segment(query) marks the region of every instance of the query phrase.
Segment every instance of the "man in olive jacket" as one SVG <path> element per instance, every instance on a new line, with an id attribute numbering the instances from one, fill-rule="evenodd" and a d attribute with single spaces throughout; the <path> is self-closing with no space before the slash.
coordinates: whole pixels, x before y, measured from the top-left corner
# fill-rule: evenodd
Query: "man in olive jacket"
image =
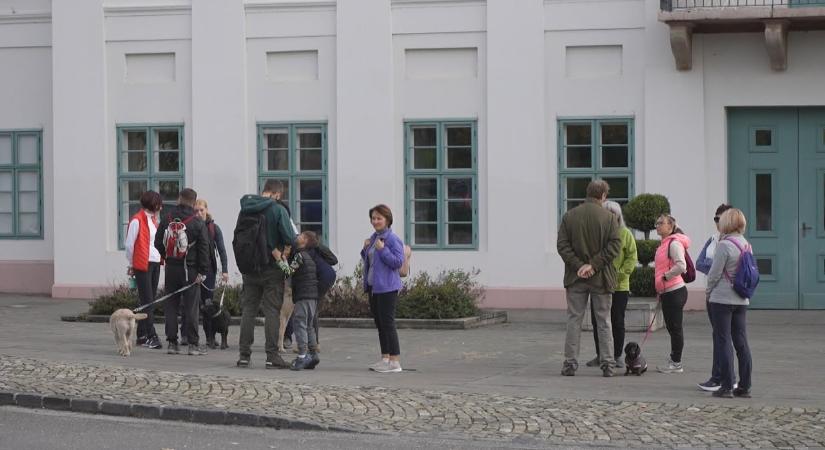
<path id="1" fill-rule="evenodd" d="M 600 366 L 605 377 L 613 376 L 614 367 L 612 334 L 610 318 L 611 296 L 616 287 L 617 277 L 613 261 L 620 251 L 621 243 L 618 223 L 612 213 L 602 207 L 610 187 L 604 180 L 594 180 L 586 187 L 587 198 L 584 203 L 566 212 L 559 227 L 557 242 L 557 250 L 565 264 L 564 282 L 568 309 L 567 329 L 564 349 L 565 355 L 562 371 L 563 376 L 573 376 L 578 367 L 582 321 L 587 308 L 588 297 L 592 303 L 595 311 L 599 342 Z"/>

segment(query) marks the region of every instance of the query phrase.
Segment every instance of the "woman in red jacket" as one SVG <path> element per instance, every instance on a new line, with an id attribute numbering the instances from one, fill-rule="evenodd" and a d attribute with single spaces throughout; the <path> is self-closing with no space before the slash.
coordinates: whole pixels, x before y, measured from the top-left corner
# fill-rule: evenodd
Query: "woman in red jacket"
<path id="1" fill-rule="evenodd" d="M 156 236 L 158 225 L 157 217 L 162 207 L 162 199 L 159 193 L 150 190 L 143 193 L 140 198 L 142 209 L 133 216 L 129 223 L 124 243 L 128 265 L 128 274 L 134 276 L 137 287 L 140 305 L 144 305 L 154 301 L 159 280 L 161 256 L 153 244 Z M 154 349 L 162 348 L 154 326 L 153 308 L 149 308 L 146 312 L 149 318 L 138 322 L 137 344 Z"/>

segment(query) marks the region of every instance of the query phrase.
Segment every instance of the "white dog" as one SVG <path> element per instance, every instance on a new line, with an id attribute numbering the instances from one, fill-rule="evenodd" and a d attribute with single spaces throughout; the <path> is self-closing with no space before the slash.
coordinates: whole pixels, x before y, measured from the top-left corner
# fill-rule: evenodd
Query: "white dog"
<path id="1" fill-rule="evenodd" d="M 109 321 L 111 329 L 114 334 L 114 338 L 120 355 L 126 357 L 130 355 L 133 343 L 133 340 L 136 336 L 136 320 L 145 320 L 148 316 L 144 313 L 135 313 L 129 309 L 117 309 L 111 316 Z"/>

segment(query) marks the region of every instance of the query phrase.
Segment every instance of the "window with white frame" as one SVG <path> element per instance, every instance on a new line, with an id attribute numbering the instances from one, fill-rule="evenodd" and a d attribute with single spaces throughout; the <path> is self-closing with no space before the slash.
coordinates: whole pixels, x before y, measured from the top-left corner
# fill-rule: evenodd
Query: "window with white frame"
<path id="1" fill-rule="evenodd" d="M 633 144 L 634 140 L 633 119 L 627 118 L 605 118 L 603 119 L 567 119 L 559 120 L 558 125 L 559 134 L 558 138 L 559 198 L 558 204 L 559 218 L 568 210 L 584 202 L 586 195 L 586 187 L 592 179 L 604 179 L 610 186 L 609 199 L 624 205 L 633 197 L 634 175 L 633 165 L 634 157 Z"/>
<path id="2" fill-rule="evenodd" d="M 426 249 L 478 249 L 478 204 L 477 121 L 409 121 L 405 123 L 405 239 L 413 248 Z"/>
<path id="3" fill-rule="evenodd" d="M 285 187 L 282 199 L 289 206 L 291 217 L 300 231 L 314 231 L 322 241 L 326 242 L 328 237 L 327 210 L 327 127 L 325 123 L 259 123 L 257 127 L 258 131 L 258 169 L 259 191 L 267 180 L 272 179 L 281 181 Z"/>
<path id="4" fill-rule="evenodd" d="M 184 129 L 182 125 L 122 125 L 117 127 L 118 165 L 118 241 L 121 248 L 126 229 L 132 216 L 141 209 L 140 198 L 146 190 L 154 190 L 161 195 L 164 209 L 176 205 L 180 191 L 184 186 Z"/>
<path id="5" fill-rule="evenodd" d="M 0 239 L 39 239 L 43 237 L 42 154 L 42 130 L 0 130 Z"/>

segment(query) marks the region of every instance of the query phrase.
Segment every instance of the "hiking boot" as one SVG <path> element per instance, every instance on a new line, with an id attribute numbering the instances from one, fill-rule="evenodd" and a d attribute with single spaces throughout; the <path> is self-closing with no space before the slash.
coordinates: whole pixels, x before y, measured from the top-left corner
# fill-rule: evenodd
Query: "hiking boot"
<path id="1" fill-rule="evenodd" d="M 159 340 L 157 336 L 153 336 L 146 342 L 145 347 L 149 348 L 150 349 L 162 349 L 162 345 Z"/>
<path id="2" fill-rule="evenodd" d="M 320 360 L 317 353 L 315 352 L 310 352 L 308 355 L 309 360 L 310 358 L 310 362 L 305 369 L 309 370 L 313 370 L 320 362 Z"/>
<path id="3" fill-rule="evenodd" d="M 732 391 L 728 389 L 721 389 L 721 388 L 711 394 L 713 397 L 722 398 L 733 398 L 734 396 Z"/>
<path id="4" fill-rule="evenodd" d="M 750 390 L 749 389 L 739 388 L 735 386 L 732 392 L 732 393 L 734 397 L 745 398 L 751 398 Z"/>
<path id="5" fill-rule="evenodd" d="M 207 354 L 207 353 L 206 349 L 201 346 L 200 346 L 193 344 L 189 344 L 188 347 L 188 355 L 195 356 L 202 356 Z"/>
<path id="6" fill-rule="evenodd" d="M 379 373 L 394 373 L 403 372 L 399 361 L 394 361 L 390 360 L 386 365 L 376 369 L 375 371 Z"/>
<path id="7" fill-rule="evenodd" d="M 241 356 L 237 362 L 236 361 L 236 366 L 240 368 L 248 368 L 250 364 L 250 361 L 248 356 Z"/>
<path id="8" fill-rule="evenodd" d="M 603 377 L 612 377 L 615 375 L 613 367 L 609 365 L 604 365 L 602 368 L 603 373 Z"/>
<path id="9" fill-rule="evenodd" d="M 267 356 L 265 367 L 268 369 L 282 369 L 291 368 L 290 364 L 283 360 L 283 358 L 278 355 L 272 356 Z"/>
<path id="10" fill-rule="evenodd" d="M 586 363 L 586 366 L 589 367 L 599 367 L 600 365 L 600 360 L 598 356 L 594 358 Z"/>
<path id="11" fill-rule="evenodd" d="M 563 367 L 561 373 L 562 376 L 574 376 L 577 369 L 577 363 L 573 362 L 566 361 L 563 363 Z"/>
<path id="12" fill-rule="evenodd" d="M 698 387 L 703 391 L 710 392 L 714 392 L 718 391 L 721 387 L 721 384 L 717 382 L 712 380 L 705 381 L 707 382 L 697 384 Z"/>
<path id="13" fill-rule="evenodd" d="M 682 362 L 675 362 L 668 358 L 666 365 L 662 366 L 657 366 L 657 370 L 662 373 L 666 374 L 677 373 L 681 373 L 684 371 Z"/>
<path id="14" fill-rule="evenodd" d="M 296 371 L 306 369 L 312 364 L 312 358 L 307 355 L 302 358 L 300 356 L 295 358 L 290 365 L 290 369 Z"/>
<path id="15" fill-rule="evenodd" d="M 373 371 L 377 371 L 378 369 L 382 368 L 387 365 L 388 365 L 389 361 L 386 361 L 382 359 L 375 363 L 369 366 L 369 370 Z"/>
<path id="16" fill-rule="evenodd" d="M 167 354 L 180 354 L 180 352 L 178 344 L 174 342 L 169 342 L 167 346 Z"/>

